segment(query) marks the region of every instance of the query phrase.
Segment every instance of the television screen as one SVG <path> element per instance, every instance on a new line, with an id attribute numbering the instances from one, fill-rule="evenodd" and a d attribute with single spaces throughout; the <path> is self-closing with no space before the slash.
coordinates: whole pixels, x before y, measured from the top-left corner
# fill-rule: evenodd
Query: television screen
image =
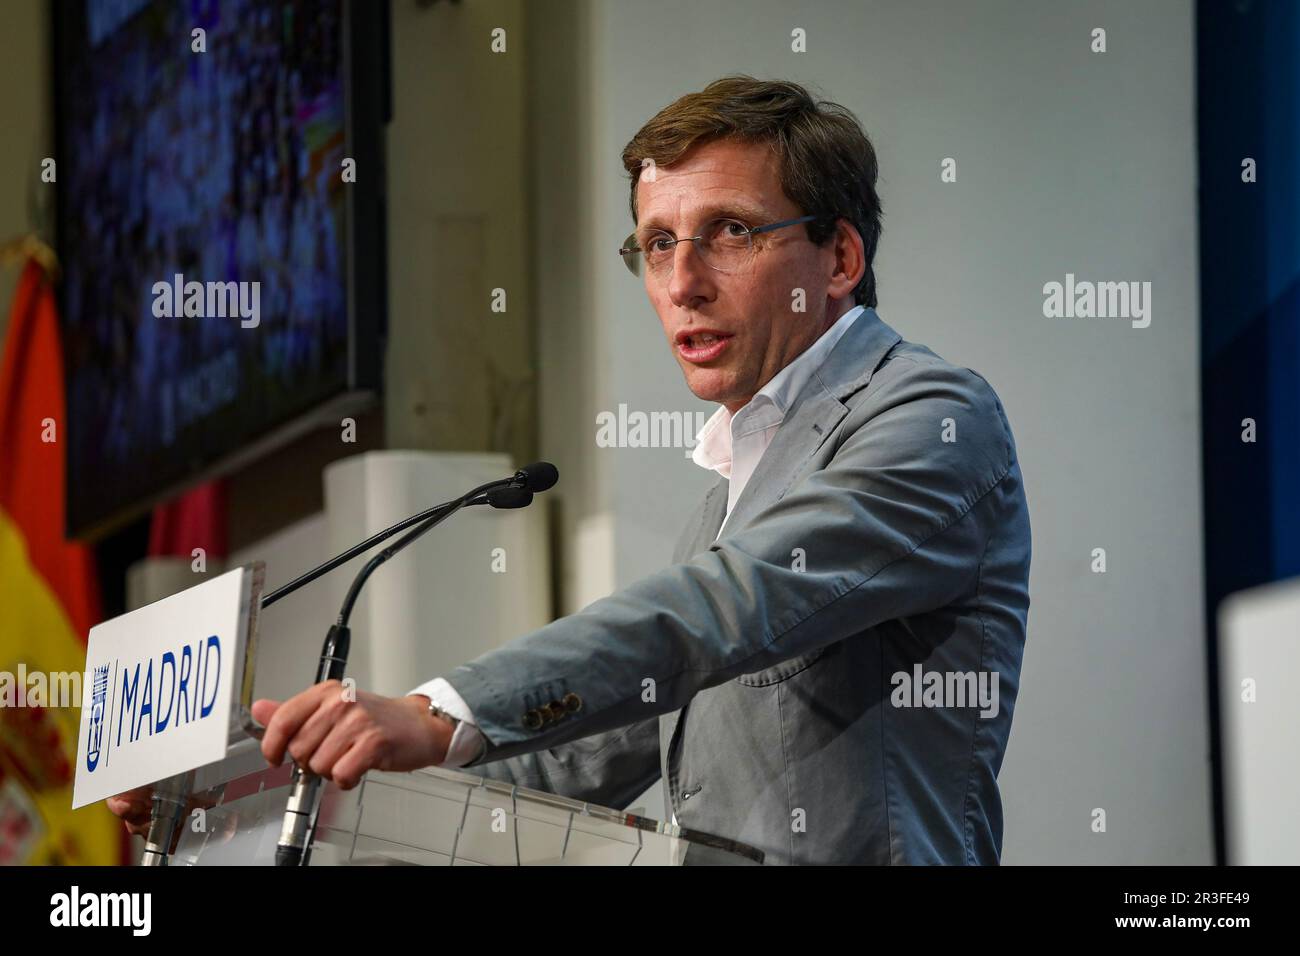
<path id="1" fill-rule="evenodd" d="M 359 282 L 354 253 L 374 258 L 383 244 L 372 220 L 378 163 L 350 178 L 353 142 L 362 132 L 378 141 L 379 110 L 350 87 L 358 45 L 347 43 L 351 17 L 344 0 L 77 0 L 62 4 L 56 13 L 59 207 L 59 251 L 64 274 L 61 302 L 68 402 L 69 532 L 84 533 L 179 489 L 288 425 L 342 396 L 355 397 L 377 386 L 382 281 Z M 377 280 L 382 270 L 371 260 L 362 275 Z"/>

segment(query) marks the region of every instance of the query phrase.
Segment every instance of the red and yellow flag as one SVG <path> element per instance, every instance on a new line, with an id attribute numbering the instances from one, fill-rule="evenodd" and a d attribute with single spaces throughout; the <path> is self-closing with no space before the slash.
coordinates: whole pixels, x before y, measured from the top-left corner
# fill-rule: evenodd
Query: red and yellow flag
<path id="1" fill-rule="evenodd" d="M 19 283 L 0 360 L 0 864 L 116 864 L 124 861 L 124 829 L 102 804 L 70 810 L 81 702 L 56 700 L 54 675 L 83 674 L 87 634 L 100 617 L 98 583 L 91 549 L 65 540 L 65 409 L 61 347 L 53 291 L 40 267 L 29 261 Z M 43 696 L 32 693 L 37 680 L 44 684 Z"/>

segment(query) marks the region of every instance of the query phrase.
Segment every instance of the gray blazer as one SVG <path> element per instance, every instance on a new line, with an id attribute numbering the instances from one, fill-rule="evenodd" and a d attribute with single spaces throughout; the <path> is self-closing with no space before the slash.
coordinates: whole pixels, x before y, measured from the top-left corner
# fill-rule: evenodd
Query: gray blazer
<path id="1" fill-rule="evenodd" d="M 670 566 L 446 674 L 470 707 L 490 746 L 467 771 L 604 805 L 624 807 L 662 775 L 668 806 L 681 825 L 747 843 L 765 851 L 768 863 L 989 864 L 999 861 L 1003 826 L 997 776 L 1006 748 L 1018 686 L 1029 604 L 1030 524 L 1012 433 L 999 399 L 984 378 L 905 341 L 869 309 L 851 326 L 791 406 L 717 541 L 728 498 L 726 480 L 717 482 L 690 518 Z M 974 700 L 981 678 L 997 706 Z"/>

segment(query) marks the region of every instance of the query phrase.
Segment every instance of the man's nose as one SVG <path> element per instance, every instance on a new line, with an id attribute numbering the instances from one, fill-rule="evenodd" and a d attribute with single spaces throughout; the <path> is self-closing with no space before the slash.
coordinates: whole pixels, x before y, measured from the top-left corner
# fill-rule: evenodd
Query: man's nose
<path id="1" fill-rule="evenodd" d="M 669 283 L 669 291 L 670 299 L 675 306 L 686 308 L 692 307 L 702 300 L 708 301 L 713 296 L 713 270 L 704 262 L 694 241 L 685 240 L 675 244 L 673 269 Z"/>

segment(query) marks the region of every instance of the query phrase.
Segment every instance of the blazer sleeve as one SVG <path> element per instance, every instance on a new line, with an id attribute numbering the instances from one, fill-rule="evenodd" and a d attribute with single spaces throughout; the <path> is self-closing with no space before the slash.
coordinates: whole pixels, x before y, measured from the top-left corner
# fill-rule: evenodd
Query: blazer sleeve
<path id="1" fill-rule="evenodd" d="M 505 759 L 493 759 L 491 748 L 474 762 L 456 770 L 615 809 L 624 809 L 660 778 L 659 722 L 657 715 L 624 726 L 541 750 L 519 754 Z"/>
<path id="2" fill-rule="evenodd" d="M 1014 464 L 1014 444 L 999 401 L 984 379 L 969 370 L 901 357 L 877 371 L 873 394 L 854 408 L 825 440 L 837 442 L 827 465 L 796 481 L 781 498 L 703 551 L 479 657 L 445 675 L 470 706 L 488 743 L 479 765 L 622 727 L 680 708 L 701 690 L 811 652 L 886 621 L 946 606 L 974 583 L 991 528 L 1000 515 L 994 491 Z M 537 711 L 565 699 L 580 705 L 538 725 Z M 803 561 L 791 560 L 794 549 L 803 549 Z"/>

